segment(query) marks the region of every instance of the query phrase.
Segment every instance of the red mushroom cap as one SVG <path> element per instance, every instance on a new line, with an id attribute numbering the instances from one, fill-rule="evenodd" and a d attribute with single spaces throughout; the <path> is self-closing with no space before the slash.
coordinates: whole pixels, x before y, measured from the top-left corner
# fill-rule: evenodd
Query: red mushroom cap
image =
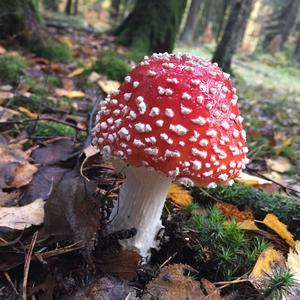
<path id="1" fill-rule="evenodd" d="M 102 108 L 97 116 L 94 143 L 106 153 L 116 158 L 125 160 L 132 166 L 148 166 L 175 178 L 188 178 L 202 186 L 213 186 L 219 183 L 224 183 L 237 176 L 245 166 L 247 159 L 246 135 L 242 127 L 242 121 L 237 104 L 237 97 L 229 79 L 229 74 L 224 73 L 216 64 L 212 64 L 196 56 L 185 54 L 153 54 L 150 58 L 146 57 L 125 79 L 118 90 L 112 93 L 103 103 Z"/>

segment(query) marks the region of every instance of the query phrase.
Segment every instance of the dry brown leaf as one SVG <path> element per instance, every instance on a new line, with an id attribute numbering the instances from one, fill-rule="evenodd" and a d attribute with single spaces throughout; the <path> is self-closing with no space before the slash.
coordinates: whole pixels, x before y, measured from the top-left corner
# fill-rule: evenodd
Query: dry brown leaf
<path id="1" fill-rule="evenodd" d="M 253 220 L 254 220 L 254 217 L 251 210 L 249 209 L 243 210 L 245 211 L 240 211 L 236 206 L 219 200 L 216 204 L 216 206 L 222 213 L 235 219 L 238 221 Z"/>
<path id="2" fill-rule="evenodd" d="M 205 296 L 202 290 L 199 282 L 190 277 L 184 276 L 185 270 L 192 270 L 188 265 L 180 264 L 175 264 L 173 265 L 168 265 L 162 268 L 158 277 L 153 279 L 146 287 L 146 291 L 143 296 L 141 300 L 149 300 L 153 299 L 160 300 L 196 300 L 204 300 Z"/>
<path id="3" fill-rule="evenodd" d="M 0 227 L 6 227 L 17 230 L 22 230 L 29 227 L 33 225 L 39 225 L 43 223 L 44 219 L 44 206 L 45 202 L 41 199 L 38 199 L 33 202 L 25 206 L 17 207 L 0 207 Z"/>
<path id="4" fill-rule="evenodd" d="M 266 159 L 267 166 L 274 171 L 281 173 L 284 173 L 290 170 L 292 166 L 288 158 L 281 156 L 280 156 L 275 159 Z"/>
<path id="5" fill-rule="evenodd" d="M 81 74 L 85 71 L 85 68 L 81 67 L 79 67 L 75 69 L 67 75 L 71 78 L 77 76 Z"/>
<path id="6" fill-rule="evenodd" d="M 258 258 L 254 267 L 252 271 L 249 276 L 249 278 L 252 283 L 255 287 L 258 287 L 261 281 L 265 278 L 266 274 L 270 275 L 274 266 L 279 266 L 285 264 L 285 259 L 283 255 L 280 251 L 276 250 L 271 246 L 270 246 L 262 252 Z"/>
<path id="7" fill-rule="evenodd" d="M 0 91 L 0 101 L 3 100 L 10 99 L 14 97 L 14 93 L 6 91 Z"/>
<path id="8" fill-rule="evenodd" d="M 35 57 L 31 59 L 30 62 L 34 64 L 38 64 L 45 65 L 49 64 L 49 60 L 45 59 L 47 58 L 37 57 Z"/>
<path id="9" fill-rule="evenodd" d="M 19 115 L 19 112 L 3 107 L 0 106 L 0 121 L 3 122 L 4 122 L 10 119 L 14 116 Z"/>
<path id="10" fill-rule="evenodd" d="M 104 92 L 108 94 L 115 90 L 119 88 L 120 84 L 118 81 L 108 80 L 100 79 L 102 80 L 97 81 L 97 83 Z"/>
<path id="11" fill-rule="evenodd" d="M 101 77 L 101 75 L 99 75 L 99 74 L 95 72 L 91 72 L 91 73 L 88 77 L 87 81 L 91 83 L 94 83 L 98 81 Z"/>
<path id="12" fill-rule="evenodd" d="M 70 78 L 65 77 L 61 78 L 61 81 L 63 89 L 66 89 L 64 90 L 70 91 L 74 90 L 75 87 L 74 84 L 73 80 Z"/>
<path id="13" fill-rule="evenodd" d="M 15 191 L 15 192 L 8 193 L 0 191 L 0 207 L 5 206 L 12 206 L 12 204 L 16 204 L 15 203 L 19 197 L 20 196 L 20 192 Z"/>
<path id="14" fill-rule="evenodd" d="M 275 232 L 284 240 L 285 240 L 288 245 L 294 249 L 295 247 L 295 242 L 293 238 L 293 235 L 288 231 L 287 227 L 288 226 L 283 223 L 274 215 L 269 213 L 270 214 L 267 214 L 263 221 L 264 224 Z"/>
<path id="15" fill-rule="evenodd" d="M 58 88 L 54 89 L 54 94 L 59 97 L 77 98 L 81 98 L 85 97 L 85 93 L 84 93 L 81 91 L 69 91 L 61 88 Z"/>
<path id="16" fill-rule="evenodd" d="M 26 158 L 28 158 L 26 153 L 18 149 L 13 148 L 12 146 L 4 145 L 0 145 L 0 170 L 3 172 L 0 172 L 0 189 L 7 188 L 15 187 L 19 187 L 23 186 L 27 184 L 31 181 L 33 174 L 37 172 L 37 168 L 29 163 Z"/>
<path id="17" fill-rule="evenodd" d="M 179 186 L 176 184 L 172 183 L 169 188 L 168 194 L 167 198 L 169 199 L 176 204 L 182 207 L 186 207 L 190 205 L 192 202 L 192 197 L 183 187 Z"/>
<path id="18" fill-rule="evenodd" d="M 28 109 L 24 107 L 20 106 L 19 105 L 18 110 L 22 113 L 23 113 L 30 118 L 34 119 L 38 118 L 38 114 L 32 112 Z"/>

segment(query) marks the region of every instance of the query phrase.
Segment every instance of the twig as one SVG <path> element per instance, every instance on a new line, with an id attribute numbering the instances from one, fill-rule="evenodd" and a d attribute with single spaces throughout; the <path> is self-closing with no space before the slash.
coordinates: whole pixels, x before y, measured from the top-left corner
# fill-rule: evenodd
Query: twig
<path id="1" fill-rule="evenodd" d="M 60 120 L 58 120 L 53 118 L 49 118 L 43 117 L 45 118 L 30 119 L 18 120 L 14 121 L 10 121 L 0 122 L 0 125 L 2 125 L 17 124 L 22 125 L 28 123 L 42 121 L 47 121 L 59 123 L 64 125 L 67 126 L 71 127 L 79 131 L 87 131 L 84 129 L 80 128 L 75 125 L 71 123 Z"/>
<path id="2" fill-rule="evenodd" d="M 11 279 L 10 275 L 6 272 L 4 272 L 4 275 L 7 280 L 16 294 L 18 295 L 19 294 L 16 288 Z"/>
<path id="3" fill-rule="evenodd" d="M 69 253 L 67 252 L 72 252 L 83 248 L 84 247 L 81 242 L 82 241 L 80 241 L 73 244 L 69 245 L 68 246 L 57 249 L 51 250 L 47 252 L 42 253 L 38 253 L 38 255 L 44 259 L 62 254 Z"/>
<path id="4" fill-rule="evenodd" d="M 38 232 L 37 230 L 33 235 L 28 251 L 26 255 L 24 266 L 24 275 L 23 280 L 22 293 L 23 291 L 22 299 L 25 300 L 27 299 L 27 285 L 29 270 L 31 262 L 32 252 L 33 254 L 33 249 L 37 240 Z"/>
<path id="5" fill-rule="evenodd" d="M 159 267 L 161 269 L 172 259 L 179 253 L 176 252 L 173 254 L 164 261 Z"/>

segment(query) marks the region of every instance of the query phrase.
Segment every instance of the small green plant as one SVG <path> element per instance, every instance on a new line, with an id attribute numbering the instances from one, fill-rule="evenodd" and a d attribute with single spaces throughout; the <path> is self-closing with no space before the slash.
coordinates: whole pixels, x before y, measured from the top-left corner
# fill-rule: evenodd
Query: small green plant
<path id="1" fill-rule="evenodd" d="M 278 268 L 274 270 L 272 275 L 266 275 L 267 277 L 261 284 L 259 290 L 264 300 L 265 299 L 280 300 L 284 298 L 284 296 L 291 294 L 291 291 L 296 284 L 297 283 L 292 272 L 289 269 L 285 268 Z"/>
<path id="2" fill-rule="evenodd" d="M 110 79 L 119 81 L 123 81 L 124 77 L 130 72 L 130 68 L 129 66 L 120 55 L 112 52 L 106 52 L 104 55 L 95 62 L 92 68 L 92 71 L 98 72 L 98 73 L 107 75 Z"/>
<path id="3" fill-rule="evenodd" d="M 65 45 L 61 43 L 56 42 L 52 40 L 48 40 L 42 41 L 38 39 L 34 40 L 32 40 L 28 42 L 29 49 L 34 53 L 39 56 L 43 57 L 52 61 L 67 63 L 71 61 L 73 57 L 72 53 L 70 48 Z"/>
<path id="4" fill-rule="evenodd" d="M 28 126 L 27 129 L 32 135 L 37 136 L 75 136 L 77 131 L 73 128 L 59 123 L 53 122 L 49 121 L 51 122 L 37 122 L 33 124 L 33 123 Z"/>
<path id="5" fill-rule="evenodd" d="M 213 270 L 214 276 L 213 280 L 231 280 L 242 275 L 252 267 L 257 257 L 268 245 L 262 238 L 252 238 L 248 236 L 242 231 L 234 220 L 227 220 L 225 216 L 216 208 L 210 208 L 207 216 L 194 216 L 192 219 L 192 227 L 198 232 L 200 243 L 195 246 L 195 249 L 197 253 L 196 259 L 200 262 L 208 263 Z"/>
<path id="6" fill-rule="evenodd" d="M 0 56 L 0 79 L 4 82 L 14 84 L 12 83 L 17 83 L 20 79 L 21 76 L 25 73 L 27 66 L 25 61 L 23 57 L 22 57 L 18 55 L 6 54 Z"/>

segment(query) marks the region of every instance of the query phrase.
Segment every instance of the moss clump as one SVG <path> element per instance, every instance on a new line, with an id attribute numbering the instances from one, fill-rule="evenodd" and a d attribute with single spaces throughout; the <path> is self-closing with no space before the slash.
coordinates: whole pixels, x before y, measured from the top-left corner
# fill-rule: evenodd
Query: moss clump
<path id="1" fill-rule="evenodd" d="M 252 267 L 258 256 L 268 245 L 262 238 L 248 236 L 242 231 L 234 220 L 229 220 L 216 208 L 211 208 L 209 211 L 207 216 L 194 216 L 192 220 L 192 227 L 199 235 L 199 242 L 195 247 L 197 254 L 197 260 L 209 265 L 210 273 L 213 273 L 214 278 L 210 280 L 231 280 L 242 275 Z M 211 272 L 212 268 L 215 272 Z"/>
<path id="2" fill-rule="evenodd" d="M 34 124 L 31 124 L 27 126 L 27 130 L 34 136 L 75 136 L 77 131 L 73 128 L 69 126 L 62 124 L 49 121 L 51 122 L 38 122 Z"/>
<path id="3" fill-rule="evenodd" d="M 20 77 L 24 74 L 27 67 L 26 63 L 23 57 L 22 57 L 18 55 L 6 54 L 8 55 L 1 55 L 0 58 L 0 78 L 3 82 L 10 83 L 17 83 L 20 79 Z"/>
<path id="4" fill-rule="evenodd" d="M 215 189 L 209 189 L 204 192 L 197 188 L 193 188 L 192 195 L 197 202 L 211 202 L 212 200 L 210 196 L 235 205 L 241 208 L 249 207 L 253 212 L 255 217 L 262 220 L 267 213 L 272 213 L 278 217 L 283 222 L 289 225 L 289 229 L 294 233 L 296 237 L 300 237 L 300 201 L 296 198 L 287 196 L 277 193 L 270 194 L 256 188 L 242 185 L 235 184 L 232 186 L 219 186 Z"/>
<path id="5" fill-rule="evenodd" d="M 120 81 L 122 81 L 126 75 L 130 72 L 130 68 L 129 66 L 120 55 L 112 52 L 105 52 L 104 55 L 95 62 L 92 68 L 92 71 L 94 71 L 98 73 L 107 75 L 110 79 Z"/>
<path id="6" fill-rule="evenodd" d="M 63 44 L 54 41 L 49 39 L 44 41 L 40 39 L 32 39 L 28 40 L 27 44 L 30 50 L 31 51 L 37 55 L 41 57 L 43 57 L 52 61 L 54 61 L 66 63 L 70 62 L 73 58 L 73 56 L 70 48 Z"/>

